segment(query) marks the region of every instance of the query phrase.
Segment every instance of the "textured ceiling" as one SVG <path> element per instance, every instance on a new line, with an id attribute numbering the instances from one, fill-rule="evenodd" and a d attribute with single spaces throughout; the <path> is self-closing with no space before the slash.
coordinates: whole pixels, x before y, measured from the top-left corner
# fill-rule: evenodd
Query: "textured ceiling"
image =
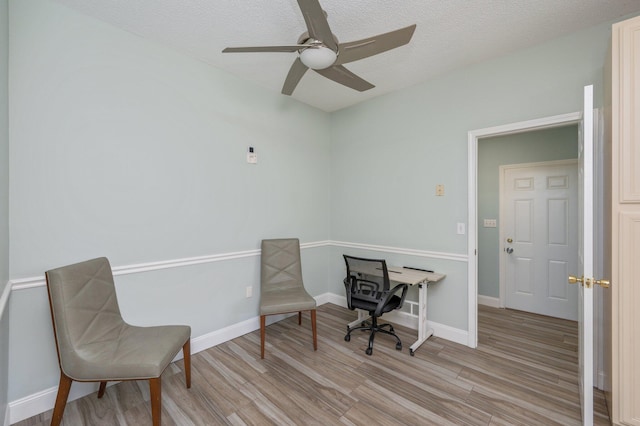
<path id="1" fill-rule="evenodd" d="M 631 13 L 640 12 L 640 0 L 348 0 L 320 0 L 332 31 L 341 42 L 353 41 L 414 24 L 418 26 L 409 45 L 349 64 L 347 68 L 377 87 L 365 92 L 357 92 L 326 79 L 313 72 L 307 72 L 292 95 L 296 99 L 326 111 L 334 111 L 424 81 L 451 70 L 527 47 Z M 224 47 L 293 44 L 306 29 L 296 0 L 54 0 L 98 19 L 148 39 L 157 41 L 194 56 L 220 69 L 279 93 L 296 53 L 245 53 L 221 54 Z"/>

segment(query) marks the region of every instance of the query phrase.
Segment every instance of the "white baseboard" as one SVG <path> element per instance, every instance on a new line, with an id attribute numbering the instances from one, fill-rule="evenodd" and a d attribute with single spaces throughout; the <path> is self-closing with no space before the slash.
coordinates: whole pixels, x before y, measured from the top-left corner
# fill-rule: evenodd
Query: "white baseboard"
<path id="1" fill-rule="evenodd" d="M 18 422 L 53 408 L 57 392 L 56 386 L 10 402 L 7 409 L 7 418 L 9 422 L 5 421 L 5 426 Z M 259 315 L 241 322 L 207 334 L 193 338 L 191 342 L 191 352 L 194 354 L 259 329 Z M 434 329 L 434 336 L 465 345 L 467 344 L 468 332 L 441 324 L 429 321 L 429 326 Z M 72 401 L 97 391 L 98 383 L 88 383 L 74 382 L 71 388 L 68 401 Z M 417 316 L 402 312 L 393 312 L 384 315 L 391 321 L 397 324 L 416 329 L 418 323 Z M 332 293 L 326 293 L 315 297 L 316 301 L 319 306 L 327 303 L 331 303 L 339 306 L 346 307 L 346 298 Z M 267 323 L 272 324 L 294 314 L 274 315 L 267 317 Z M 173 360 L 182 359 L 183 355 L 180 351 Z"/>
<path id="2" fill-rule="evenodd" d="M 595 376 L 595 382 L 594 386 L 598 389 L 604 391 L 605 389 L 606 373 L 603 371 L 599 371 Z"/>
<path id="3" fill-rule="evenodd" d="M 5 412 L 5 416 L 3 426 L 10 426 L 10 409 L 8 405 L 7 404 Z"/>
<path id="4" fill-rule="evenodd" d="M 459 329 L 432 321 L 427 321 L 428 326 L 434 330 L 434 336 L 467 346 L 468 344 L 468 331 Z M 396 324 L 417 330 L 418 326 L 418 316 L 409 314 L 410 313 L 399 311 L 394 311 L 385 314 L 384 318 Z M 346 297 L 333 294 L 329 294 L 329 302 L 342 307 L 347 307 Z"/>
<path id="5" fill-rule="evenodd" d="M 8 411 L 10 415 L 10 425 L 51 409 L 54 407 L 58 387 L 55 386 L 33 394 L 32 394 L 9 403 Z M 90 394 L 98 390 L 98 383 L 93 383 L 73 382 L 69 395 L 68 401 L 72 401 Z"/>
<path id="6" fill-rule="evenodd" d="M 477 295 L 477 303 L 483 305 L 496 308 L 500 308 L 500 299 L 498 298 L 481 295 Z"/>
<path id="7" fill-rule="evenodd" d="M 191 350 L 192 354 L 202 351 L 254 331 L 259 329 L 259 315 L 252 318 L 216 331 L 191 339 Z M 267 326 L 296 314 L 284 314 L 282 315 L 271 315 L 266 318 Z M 315 297 L 317 305 L 320 306 L 326 303 L 330 303 L 332 298 L 330 293 L 326 293 Z M 182 359 L 183 355 L 180 351 L 173 361 Z"/>

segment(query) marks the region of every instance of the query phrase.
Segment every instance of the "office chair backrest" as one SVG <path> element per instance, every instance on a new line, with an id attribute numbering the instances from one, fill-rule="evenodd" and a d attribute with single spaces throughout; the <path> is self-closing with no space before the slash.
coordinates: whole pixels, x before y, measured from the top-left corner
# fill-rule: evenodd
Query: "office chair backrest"
<path id="1" fill-rule="evenodd" d="M 352 293 L 361 292 L 365 294 L 372 294 L 372 292 L 378 292 L 390 290 L 390 284 L 388 268 L 384 259 L 369 259 L 343 255 L 346 265 L 347 271 L 347 275 L 345 279 L 351 280 L 355 285 L 351 286 Z"/>

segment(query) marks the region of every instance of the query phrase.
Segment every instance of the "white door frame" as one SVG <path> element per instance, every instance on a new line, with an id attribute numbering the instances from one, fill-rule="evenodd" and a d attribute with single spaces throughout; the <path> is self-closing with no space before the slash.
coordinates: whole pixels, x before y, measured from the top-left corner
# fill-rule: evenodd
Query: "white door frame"
<path id="1" fill-rule="evenodd" d="M 521 168 L 549 166 L 566 166 L 573 165 L 577 167 L 578 163 L 578 158 L 573 159 L 553 160 L 539 162 L 523 163 L 504 165 L 499 166 L 499 218 L 500 216 L 499 237 L 500 247 L 504 246 L 504 242 L 507 235 L 504 228 L 506 207 L 504 203 L 505 182 L 505 171 L 510 169 Z M 502 250 L 499 259 L 499 307 L 504 308 L 506 305 L 506 259 L 505 254 Z M 576 225 L 578 222 L 577 213 L 574 218 Z M 576 193 L 578 191 L 576 182 Z M 575 255 L 577 259 L 577 249 Z"/>
<path id="2" fill-rule="evenodd" d="M 468 237 L 467 241 L 468 255 L 468 347 L 477 348 L 477 277 L 478 273 L 477 250 L 477 209 L 477 177 L 478 141 L 482 138 L 512 134 L 563 126 L 580 123 L 582 112 L 574 112 L 565 114 L 481 129 L 468 131 Z"/>

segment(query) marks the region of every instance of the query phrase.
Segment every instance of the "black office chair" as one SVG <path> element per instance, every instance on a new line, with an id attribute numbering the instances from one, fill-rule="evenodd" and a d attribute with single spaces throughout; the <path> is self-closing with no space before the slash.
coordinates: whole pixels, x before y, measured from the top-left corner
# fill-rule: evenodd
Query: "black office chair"
<path id="1" fill-rule="evenodd" d="M 372 355 L 375 333 L 379 332 L 393 336 L 397 340 L 396 349 L 401 350 L 402 344 L 392 325 L 387 323 L 378 325 L 378 317 L 387 312 L 400 308 L 404 301 L 408 288 L 408 284 L 398 284 L 391 290 L 388 270 L 385 260 L 361 258 L 343 255 L 346 263 L 347 274 L 344 280 L 348 308 L 352 310 L 357 309 L 368 311 L 371 317 L 371 322 L 365 321 L 360 326 L 352 328 L 348 326 L 345 341 L 350 341 L 351 333 L 355 330 L 366 330 L 370 331 L 368 347 L 365 351 L 367 355 Z M 402 289 L 401 296 L 396 294 Z"/>

